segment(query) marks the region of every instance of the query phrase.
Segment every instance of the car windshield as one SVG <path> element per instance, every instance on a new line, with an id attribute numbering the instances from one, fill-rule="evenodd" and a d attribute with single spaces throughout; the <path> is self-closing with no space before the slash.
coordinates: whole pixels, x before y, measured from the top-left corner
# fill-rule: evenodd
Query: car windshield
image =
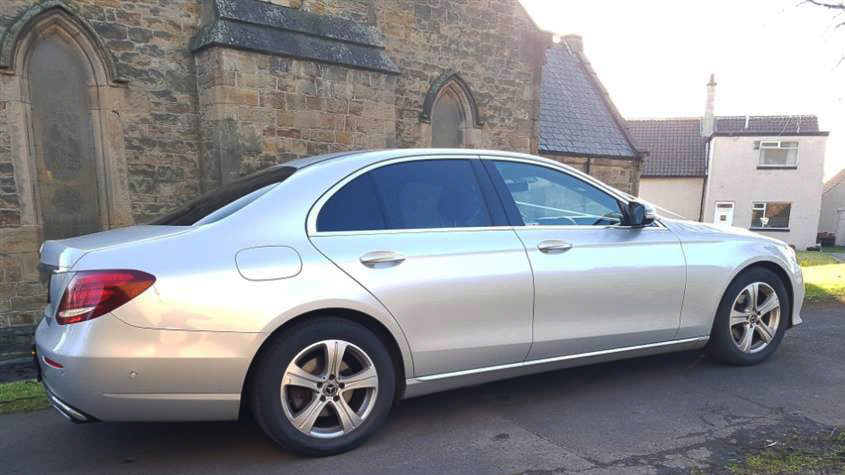
<path id="1" fill-rule="evenodd" d="M 296 168 L 288 166 L 275 166 L 225 185 L 201 196 L 183 205 L 166 215 L 150 223 L 154 225 L 187 226 L 198 224 L 205 224 L 219 220 L 231 214 L 247 205 L 268 191 L 275 185 L 285 180 L 295 172 Z"/>

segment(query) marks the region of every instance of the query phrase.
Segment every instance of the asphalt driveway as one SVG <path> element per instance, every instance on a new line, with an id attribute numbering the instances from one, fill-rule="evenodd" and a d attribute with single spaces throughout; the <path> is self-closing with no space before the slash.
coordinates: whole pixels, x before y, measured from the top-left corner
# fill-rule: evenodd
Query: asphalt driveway
<path id="1" fill-rule="evenodd" d="M 395 409 L 386 427 L 361 449 L 339 456 L 321 459 L 301 459 L 277 449 L 250 423 L 194 423 L 148 424 L 130 423 L 70 424 L 54 411 L 0 417 L 0 465 L 3 473 L 176 473 L 217 474 L 306 473 L 310 474 L 451 473 L 683 473 L 694 467 L 704 468 L 734 458 L 749 447 L 762 446 L 792 433 L 818 433 L 845 426 L 845 305 L 806 309 L 805 324 L 789 332 L 779 352 L 769 362 L 756 367 L 732 368 L 716 365 L 694 352 L 648 357 L 526 377 L 406 401 Z"/>

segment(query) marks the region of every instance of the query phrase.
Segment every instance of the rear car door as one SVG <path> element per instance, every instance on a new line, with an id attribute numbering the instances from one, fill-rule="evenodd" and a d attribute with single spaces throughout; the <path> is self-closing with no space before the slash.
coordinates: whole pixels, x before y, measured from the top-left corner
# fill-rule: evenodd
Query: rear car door
<path id="1" fill-rule="evenodd" d="M 685 259 L 678 239 L 660 224 L 638 229 L 625 226 L 624 204 L 620 199 L 596 185 L 560 169 L 532 162 L 491 160 L 485 162 L 515 230 L 525 246 L 533 269 L 535 288 L 534 342 L 528 360 L 622 348 L 671 340 L 677 332 L 685 287 Z"/>
<path id="2" fill-rule="evenodd" d="M 399 322 L 411 346 L 416 377 L 523 361 L 531 345 L 532 319 L 532 276 L 522 243 L 507 225 L 503 210 L 485 170 L 478 159 L 442 156 L 398 160 L 369 167 L 343 180 L 318 201 L 309 217 L 309 234 L 314 245 L 326 256 L 380 300 Z"/>

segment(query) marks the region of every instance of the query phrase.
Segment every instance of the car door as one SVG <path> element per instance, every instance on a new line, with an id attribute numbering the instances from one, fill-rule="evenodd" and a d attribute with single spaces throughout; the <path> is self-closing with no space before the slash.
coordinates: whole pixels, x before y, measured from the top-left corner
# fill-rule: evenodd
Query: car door
<path id="1" fill-rule="evenodd" d="M 309 232 L 314 246 L 379 299 L 398 321 L 410 343 L 416 377 L 523 361 L 531 345 L 533 288 L 531 271 L 521 242 L 508 226 L 498 198 L 480 161 L 456 157 L 428 157 L 380 164 L 347 178 L 327 194 L 314 208 L 317 218 Z"/>
<path id="2" fill-rule="evenodd" d="M 679 328 L 680 314 L 685 287 L 685 260 L 678 238 L 659 224 L 638 229 L 625 226 L 623 201 L 598 186 L 558 168 L 530 162 L 499 160 L 485 162 L 503 201 L 504 207 L 527 251 L 533 271 L 535 288 L 534 341 L 528 360 L 622 348 L 671 340 Z"/>

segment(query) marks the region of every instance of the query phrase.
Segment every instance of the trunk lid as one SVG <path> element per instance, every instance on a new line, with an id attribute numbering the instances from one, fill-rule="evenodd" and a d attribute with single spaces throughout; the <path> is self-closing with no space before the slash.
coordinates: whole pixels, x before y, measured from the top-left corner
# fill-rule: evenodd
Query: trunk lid
<path id="1" fill-rule="evenodd" d="M 71 270 L 81 257 L 90 252 L 107 248 L 135 243 L 142 241 L 161 238 L 186 232 L 194 228 L 182 226 L 139 225 L 100 232 L 66 239 L 45 241 L 41 248 L 40 265 L 41 272 L 64 271 Z"/>
<path id="2" fill-rule="evenodd" d="M 47 286 L 48 294 L 47 305 L 44 310 L 47 323 L 51 324 L 58 305 L 65 290 L 76 273 L 72 271 L 75 264 L 87 253 L 108 248 L 136 243 L 147 240 L 158 239 L 190 231 L 195 228 L 187 226 L 140 225 L 100 232 L 66 239 L 45 241 L 41 249 L 38 268 L 42 284 Z"/>

